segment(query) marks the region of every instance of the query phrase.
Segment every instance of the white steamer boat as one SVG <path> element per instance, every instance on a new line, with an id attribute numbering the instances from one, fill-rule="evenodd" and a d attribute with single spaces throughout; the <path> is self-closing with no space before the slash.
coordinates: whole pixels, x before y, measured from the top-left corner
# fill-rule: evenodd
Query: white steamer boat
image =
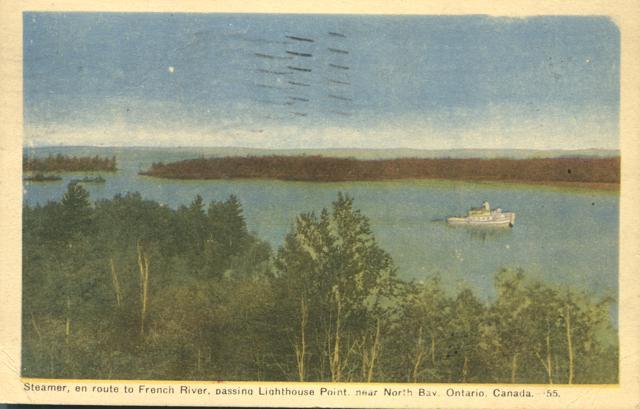
<path id="1" fill-rule="evenodd" d="M 467 216 L 461 217 L 447 217 L 447 223 L 451 225 L 462 225 L 485 226 L 506 226 L 513 227 L 515 220 L 515 212 L 504 212 L 499 208 L 495 209 L 491 209 L 488 202 L 484 201 L 481 208 L 471 208 L 469 211 Z"/>

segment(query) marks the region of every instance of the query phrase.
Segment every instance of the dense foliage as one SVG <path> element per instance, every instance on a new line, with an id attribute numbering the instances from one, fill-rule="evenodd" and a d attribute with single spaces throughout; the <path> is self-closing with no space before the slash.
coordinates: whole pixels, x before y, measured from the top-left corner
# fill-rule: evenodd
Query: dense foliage
<path id="1" fill-rule="evenodd" d="M 43 158 L 39 158 L 26 156 L 23 159 L 23 171 L 45 172 L 90 171 L 116 171 L 116 160 L 115 156 L 111 158 L 97 156 L 85 156 L 81 157 L 62 155 L 63 154 L 51 155 Z"/>
<path id="2" fill-rule="evenodd" d="M 172 209 L 133 193 L 91 203 L 88 193 L 78 184 L 71 184 L 61 201 L 23 209 L 23 376 L 63 378 L 334 381 L 578 383 L 617 383 L 618 357 L 616 330 L 610 325 L 610 299 L 597 299 L 542 283 L 529 281 L 521 271 L 504 270 L 496 273 L 496 297 L 485 303 L 468 289 L 452 294 L 444 290 L 436 277 L 421 283 L 399 280 L 391 257 L 378 246 L 366 217 L 354 208 L 352 199 L 340 194 L 331 209 L 299 215 L 281 247 L 274 253 L 267 244 L 248 231 L 238 198 L 206 204 L 198 195 L 190 205 Z"/>

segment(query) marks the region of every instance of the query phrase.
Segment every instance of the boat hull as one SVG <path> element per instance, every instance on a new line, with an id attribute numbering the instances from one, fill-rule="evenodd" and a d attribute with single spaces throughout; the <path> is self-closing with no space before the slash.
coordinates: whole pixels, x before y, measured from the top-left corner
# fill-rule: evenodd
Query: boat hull
<path id="1" fill-rule="evenodd" d="M 451 217 L 447 218 L 447 223 L 451 225 L 487 226 L 497 226 L 512 227 L 515 223 L 515 213 L 505 212 L 506 213 L 494 214 L 487 216 L 481 216 L 477 217 L 473 216 L 461 217 Z"/>

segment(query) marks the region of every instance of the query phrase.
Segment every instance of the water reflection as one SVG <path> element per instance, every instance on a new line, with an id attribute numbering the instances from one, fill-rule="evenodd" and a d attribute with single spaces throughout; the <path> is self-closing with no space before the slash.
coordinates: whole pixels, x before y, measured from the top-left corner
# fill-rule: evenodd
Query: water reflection
<path id="1" fill-rule="evenodd" d="M 473 226 L 449 226 L 450 228 L 457 229 L 461 229 L 465 230 L 468 235 L 471 239 L 478 240 L 482 242 L 485 242 L 489 240 L 495 240 L 499 238 L 508 237 L 512 232 L 512 228 L 508 227 L 500 226 L 485 226 L 481 227 Z"/>
<path id="2" fill-rule="evenodd" d="M 471 239 L 483 242 L 506 238 L 511 236 L 514 228 L 505 226 L 481 226 L 459 225 L 450 225 L 445 220 L 437 219 L 439 220 L 434 219 L 432 222 L 440 224 L 449 230 L 461 232 Z"/>

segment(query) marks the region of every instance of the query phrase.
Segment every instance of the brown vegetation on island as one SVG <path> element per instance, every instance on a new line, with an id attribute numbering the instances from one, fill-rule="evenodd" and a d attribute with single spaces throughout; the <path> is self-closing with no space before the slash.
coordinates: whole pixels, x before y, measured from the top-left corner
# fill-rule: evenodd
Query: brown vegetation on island
<path id="1" fill-rule="evenodd" d="M 508 181 L 513 182 L 562 184 L 566 183 L 587 184 L 601 187 L 620 184 L 620 157 L 598 158 L 583 158 L 497 159 L 429 159 L 411 158 L 376 160 L 363 160 L 316 156 L 266 156 L 262 157 L 230 157 L 187 160 L 165 164 L 155 162 L 150 169 L 140 174 L 156 177 L 178 179 L 215 179 L 256 178 L 298 181 L 320 181 L 324 182 L 347 181 L 364 181 L 406 179 L 446 179 L 480 181 Z"/>
<path id="2" fill-rule="evenodd" d="M 58 155 L 50 155 L 46 158 L 26 157 L 23 158 L 23 171 L 44 172 L 63 172 L 86 171 L 116 171 L 116 160 L 115 156 L 111 158 L 97 156 L 86 156 L 80 157 L 57 154 Z"/>

